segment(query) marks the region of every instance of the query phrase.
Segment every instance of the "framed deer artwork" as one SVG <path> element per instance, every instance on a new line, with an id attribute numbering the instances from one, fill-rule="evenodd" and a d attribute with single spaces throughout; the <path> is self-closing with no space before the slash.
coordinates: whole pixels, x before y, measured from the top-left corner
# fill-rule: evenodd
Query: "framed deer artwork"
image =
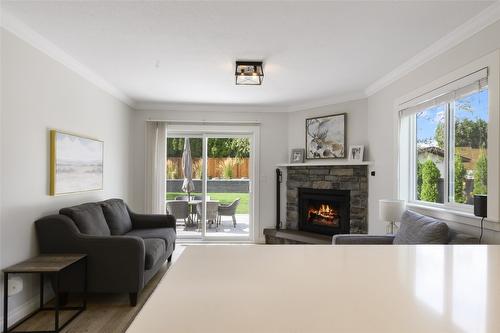
<path id="1" fill-rule="evenodd" d="M 345 158 L 346 133 L 345 132 L 346 115 L 344 112 L 343 114 L 339 114 L 306 119 L 305 128 L 306 126 L 306 159 L 330 159 Z"/>

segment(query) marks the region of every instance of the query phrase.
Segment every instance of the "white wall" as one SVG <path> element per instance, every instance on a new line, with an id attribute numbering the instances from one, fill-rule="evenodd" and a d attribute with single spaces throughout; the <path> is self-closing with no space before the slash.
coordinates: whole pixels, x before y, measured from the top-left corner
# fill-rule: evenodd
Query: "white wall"
<path id="1" fill-rule="evenodd" d="M 5 30 L 1 29 L 2 47 L 1 77 L 2 83 L 2 111 L 0 144 L 1 150 L 1 188 L 2 208 L 0 218 L 1 233 L 0 237 L 1 264 L 2 268 L 37 254 L 37 242 L 33 223 L 37 218 L 54 213 L 66 206 L 113 197 L 129 198 L 129 124 L 132 110 L 128 107 L 60 64 Z M 52 128 L 78 133 L 104 140 L 104 190 L 82 194 L 76 194 L 54 197 L 48 196 L 49 162 L 49 138 L 48 131 Z M 13 310 L 30 300 L 37 292 L 37 283 L 25 278 L 25 288 L 23 292 L 10 298 L 9 308 Z"/>
<path id="2" fill-rule="evenodd" d="M 145 190 L 144 186 L 145 172 L 145 121 L 150 120 L 170 120 L 215 122 L 220 121 L 247 122 L 260 122 L 260 163 L 259 167 L 260 177 L 260 216 L 257 217 L 258 221 L 260 239 L 255 240 L 262 242 L 262 228 L 274 227 L 275 223 L 276 202 L 275 175 L 276 164 L 287 161 L 287 147 L 288 125 L 286 113 L 231 112 L 195 111 L 138 111 L 134 112 L 131 130 L 131 135 L 134 139 L 132 149 L 132 159 L 131 166 L 133 170 L 133 195 L 130 203 L 132 208 L 138 211 L 144 211 Z"/>
<path id="3" fill-rule="evenodd" d="M 449 73 L 464 66 L 473 61 L 494 51 L 500 47 L 500 22 L 497 22 L 452 49 L 429 62 L 375 94 L 368 98 L 368 136 L 371 154 L 375 160 L 376 177 L 370 177 L 369 186 L 369 211 L 370 233 L 383 233 L 385 229 L 384 223 L 378 220 L 378 200 L 384 198 L 394 198 L 397 194 L 397 170 L 396 166 L 397 148 L 395 142 L 397 130 L 396 114 L 394 104 L 397 99 L 416 90 Z M 488 231 L 484 237 L 487 242 L 500 243 L 500 232 Z M 453 227 L 469 232 L 478 233 L 477 228 L 454 223 Z M 498 112 L 497 109 L 490 112 Z"/>
<path id="4" fill-rule="evenodd" d="M 323 116 L 343 113 L 347 113 L 346 120 L 346 149 L 351 145 L 365 145 L 365 160 L 369 160 L 369 150 L 367 128 L 367 121 L 368 112 L 366 99 L 354 101 L 339 104 L 331 105 L 293 112 L 289 114 L 288 123 L 288 146 L 289 150 L 296 148 L 305 148 L 305 119 L 313 117 Z"/>

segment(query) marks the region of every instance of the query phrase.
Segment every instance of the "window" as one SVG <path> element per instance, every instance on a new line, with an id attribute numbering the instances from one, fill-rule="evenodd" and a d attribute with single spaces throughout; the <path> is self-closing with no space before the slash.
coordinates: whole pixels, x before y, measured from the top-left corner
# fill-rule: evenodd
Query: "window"
<path id="1" fill-rule="evenodd" d="M 417 201 L 423 203 L 440 204 L 466 208 L 472 206 L 474 194 L 487 194 L 487 162 L 488 92 L 486 79 L 482 79 L 464 87 L 414 106 L 401 112 L 401 125 L 400 168 L 407 167 L 409 173 L 401 172 L 402 177 L 408 177 L 406 197 L 410 201 Z"/>

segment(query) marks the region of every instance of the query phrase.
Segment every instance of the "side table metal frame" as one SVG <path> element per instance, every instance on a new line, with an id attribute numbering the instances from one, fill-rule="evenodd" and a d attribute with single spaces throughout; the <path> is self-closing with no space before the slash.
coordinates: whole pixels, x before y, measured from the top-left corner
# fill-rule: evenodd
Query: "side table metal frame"
<path id="1" fill-rule="evenodd" d="M 58 333 L 87 308 L 87 255 L 79 260 L 74 262 L 69 266 L 57 272 L 50 273 L 48 272 L 42 272 L 38 273 L 34 272 L 4 272 L 4 314 L 3 331 L 4 333 L 13 332 L 13 330 L 37 314 L 42 311 L 54 311 L 55 315 L 54 326 L 54 330 L 44 331 L 14 331 L 17 333 Z M 39 308 L 32 313 L 21 319 L 10 327 L 8 327 L 8 278 L 9 274 L 39 274 L 40 282 L 40 303 Z M 61 307 L 60 305 L 59 292 L 60 272 L 83 260 L 83 300 L 81 306 L 71 306 Z M 49 274 L 54 276 L 55 280 L 55 306 L 49 307 L 44 306 L 44 274 Z M 60 326 L 59 319 L 60 311 L 76 311 L 64 324 Z"/>

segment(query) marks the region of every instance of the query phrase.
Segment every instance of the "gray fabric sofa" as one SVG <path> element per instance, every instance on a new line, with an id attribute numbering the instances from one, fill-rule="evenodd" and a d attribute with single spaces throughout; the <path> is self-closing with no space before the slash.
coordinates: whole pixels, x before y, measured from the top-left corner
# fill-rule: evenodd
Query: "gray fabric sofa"
<path id="1" fill-rule="evenodd" d="M 65 253 L 80 253 L 88 255 L 87 279 L 88 292 L 95 293 L 129 293 L 131 306 L 135 306 L 137 301 L 137 295 L 162 266 L 166 260 L 170 260 L 175 247 L 176 233 L 176 221 L 174 217 L 169 215 L 153 215 L 137 214 L 131 211 L 121 199 L 112 199 L 101 202 L 89 203 L 61 209 L 58 215 L 52 215 L 39 219 L 35 223 L 40 252 L 44 254 Z M 83 285 L 82 280 L 81 267 L 75 267 L 61 275 L 59 290 L 65 293 L 82 291 Z"/>
<path id="2" fill-rule="evenodd" d="M 434 218 L 419 214 L 410 210 L 406 210 L 401 218 L 401 224 L 398 232 L 394 235 L 366 235 L 346 234 L 334 235 L 332 239 L 332 244 L 343 245 L 362 244 L 367 245 L 386 244 L 478 244 L 478 238 L 463 234 L 461 234 L 449 229 L 447 224 Z"/>

